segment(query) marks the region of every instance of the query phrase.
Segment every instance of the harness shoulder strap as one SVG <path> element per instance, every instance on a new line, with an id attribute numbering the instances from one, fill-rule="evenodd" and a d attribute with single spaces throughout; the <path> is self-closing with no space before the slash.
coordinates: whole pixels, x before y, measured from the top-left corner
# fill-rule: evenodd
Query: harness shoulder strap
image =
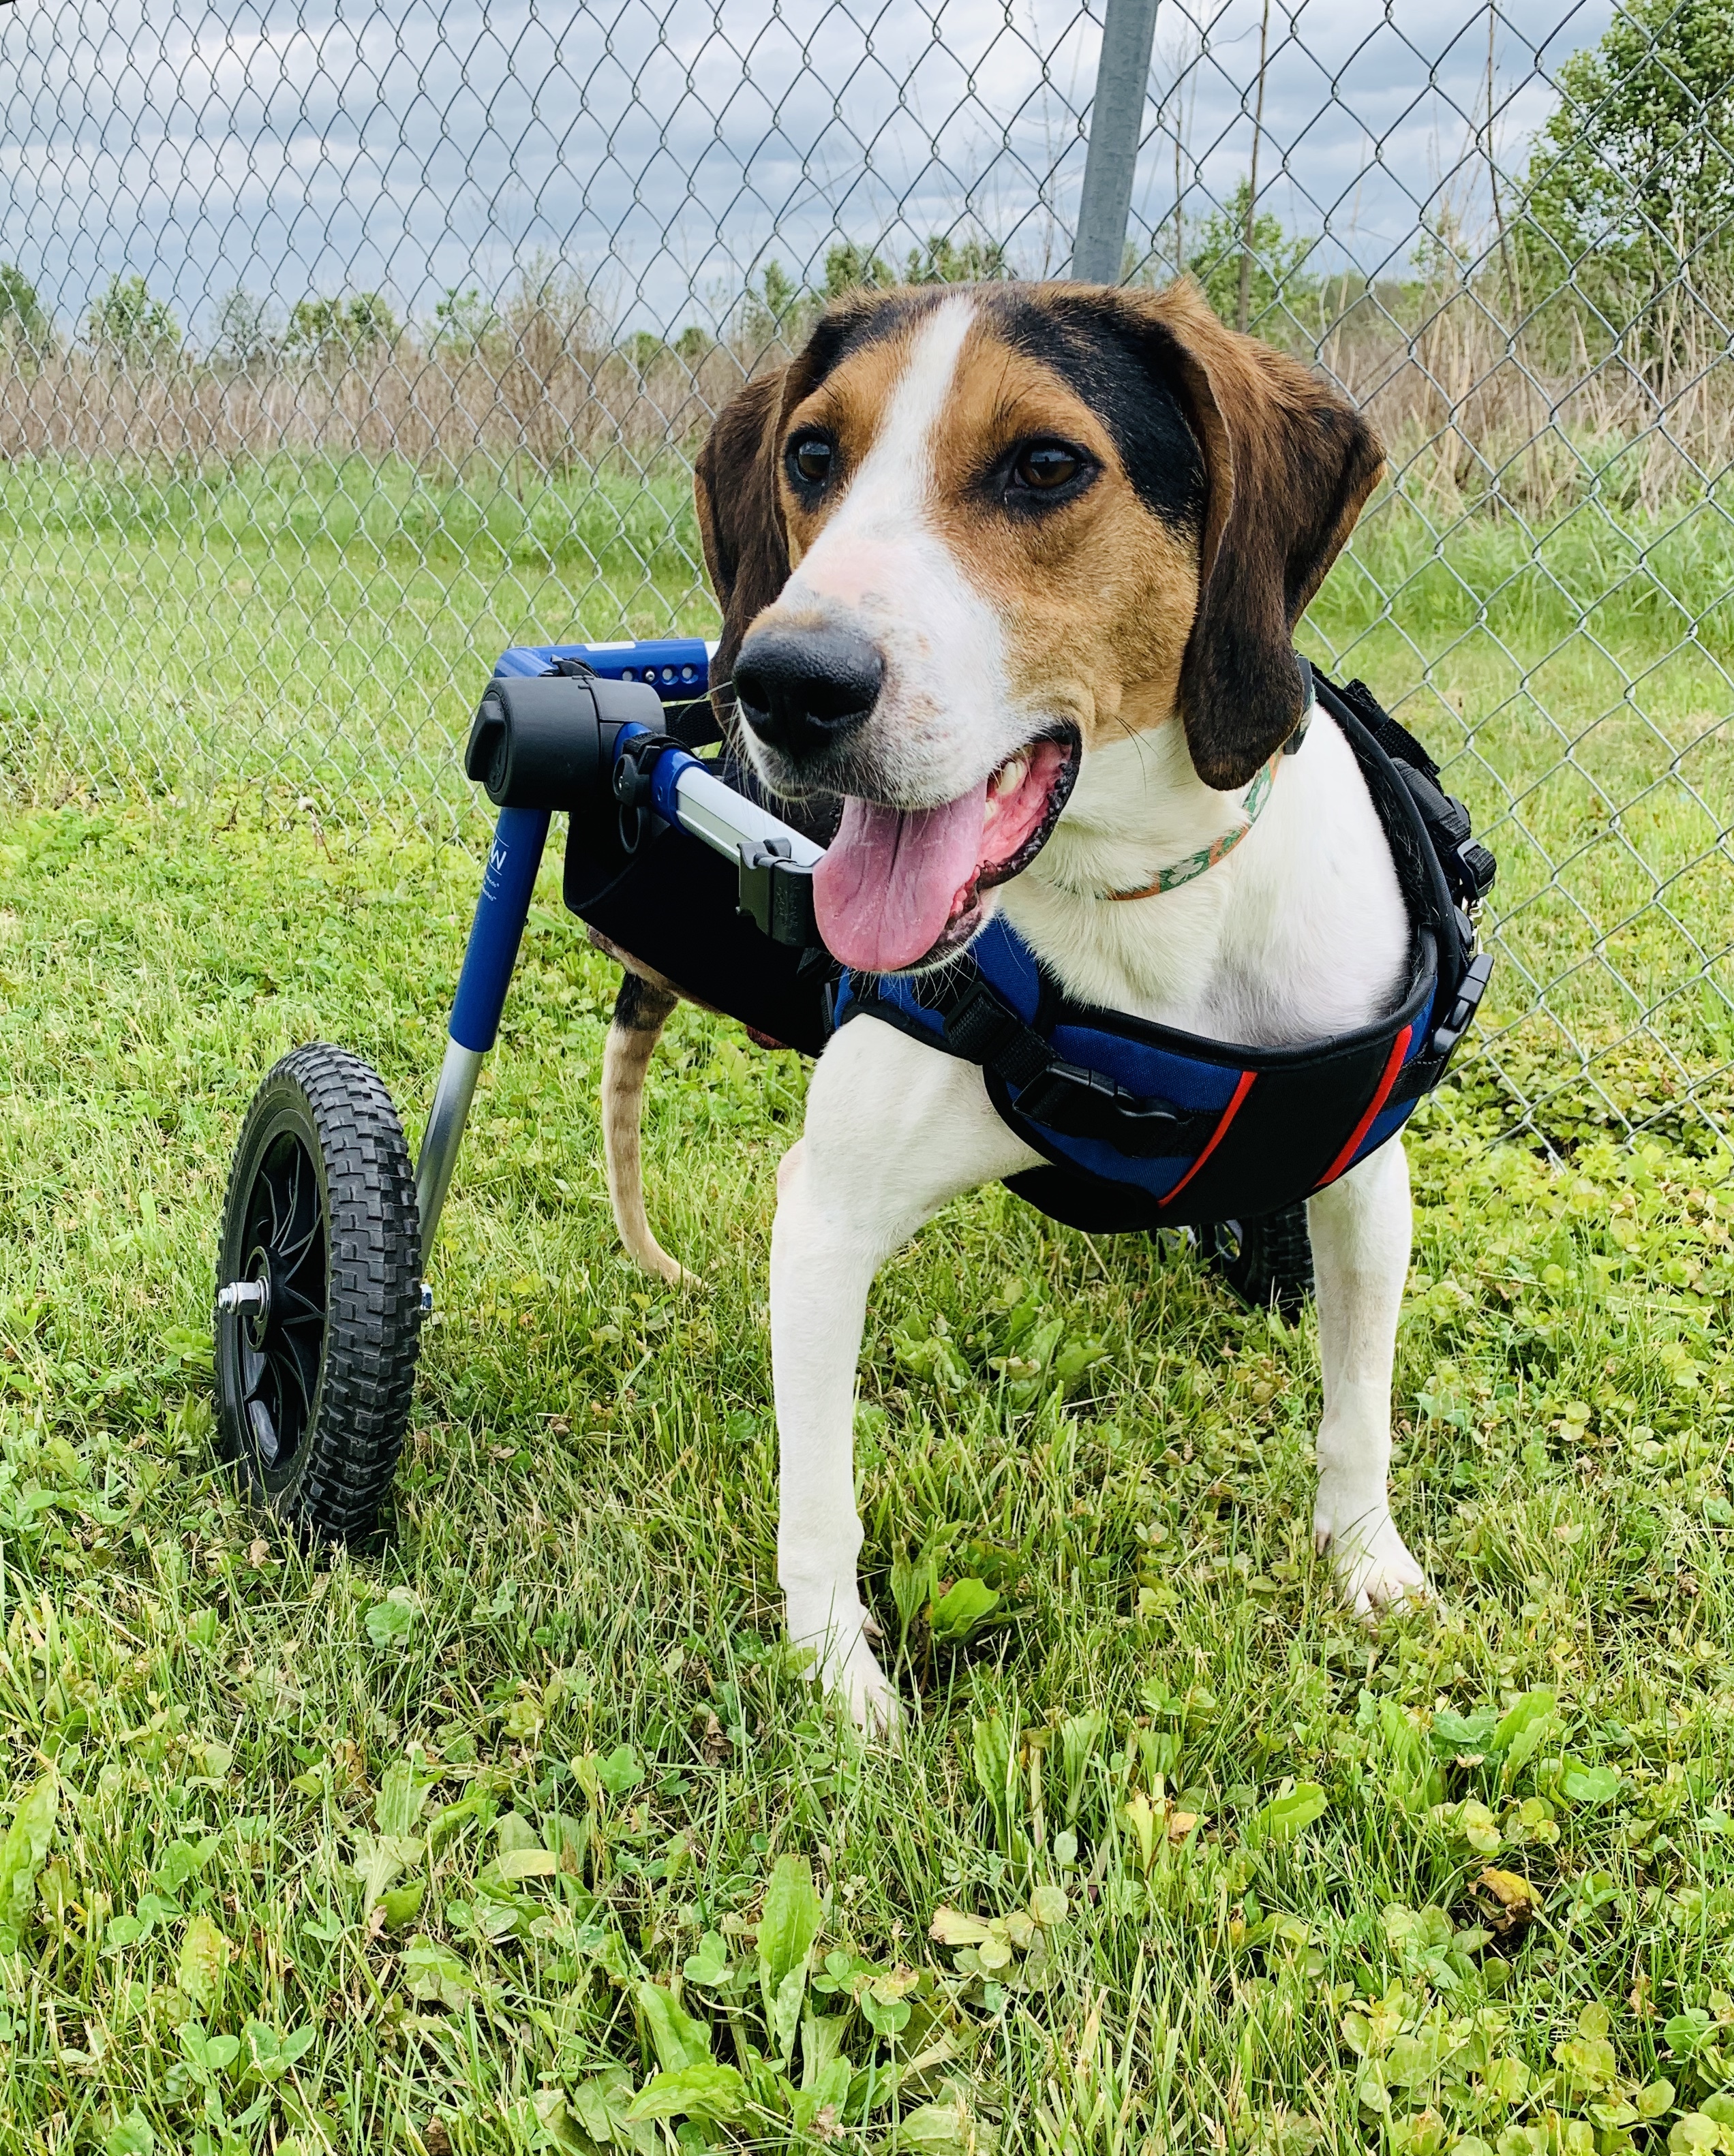
<path id="1" fill-rule="evenodd" d="M 1207 1142 L 1221 1120 L 1221 1109 L 1189 1112 L 1160 1097 L 1136 1095 L 1103 1073 L 1068 1061 L 1057 1054 L 1047 1037 L 1017 1016 L 967 954 L 934 974 L 908 978 L 902 984 L 914 1002 L 941 1019 L 944 1048 L 962 1060 L 975 1063 L 1013 1097 L 1018 1114 L 1063 1137 L 1102 1142 L 1135 1160 L 1185 1155 Z M 864 1009 L 895 1009 L 863 983 L 854 990 Z"/>
<path id="2" fill-rule="evenodd" d="M 1476 1012 L 1492 973 L 1493 955 L 1479 948 L 1474 916 L 1495 881 L 1498 865 L 1490 850 L 1473 838 L 1468 810 L 1440 786 L 1440 768 L 1422 742 L 1382 708 L 1365 683 L 1356 679 L 1340 687 L 1314 668 L 1315 693 L 1346 732 L 1367 778 L 1375 778 L 1380 757 L 1401 783 L 1402 798 L 1411 826 L 1418 820 L 1424 846 L 1410 840 L 1411 865 L 1433 890 L 1412 893 L 1433 934 L 1439 979 L 1434 1019 L 1424 1048 L 1404 1066 L 1390 1095 L 1390 1106 L 1412 1104 L 1437 1087 Z M 1404 850 L 1392 830 L 1392 852 L 1402 869 Z M 1369 754 L 1365 743 L 1368 736 L 1377 755 Z"/>
<path id="3" fill-rule="evenodd" d="M 1382 708 L 1364 682 L 1356 679 L 1340 687 L 1313 669 L 1314 687 L 1335 717 L 1343 718 L 1343 708 L 1366 729 L 1398 771 L 1424 824 L 1455 903 L 1471 911 L 1484 900 L 1496 878 L 1497 864 L 1490 850 L 1472 838 L 1470 816 L 1463 803 L 1443 791 L 1439 767 L 1418 738 Z"/>

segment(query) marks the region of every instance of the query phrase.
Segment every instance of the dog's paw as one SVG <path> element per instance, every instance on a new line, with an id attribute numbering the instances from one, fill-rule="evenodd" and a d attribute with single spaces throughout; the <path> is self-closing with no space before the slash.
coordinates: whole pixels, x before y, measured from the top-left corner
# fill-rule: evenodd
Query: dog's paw
<path id="1" fill-rule="evenodd" d="M 801 1625 L 791 1602 L 788 1631 L 794 1645 L 807 1653 L 805 1676 L 829 1698 L 841 1702 L 863 1735 L 897 1743 L 901 1717 L 900 1704 L 869 1643 L 869 1634 L 877 1635 L 879 1628 L 864 1609 L 825 1624 Z"/>
<path id="2" fill-rule="evenodd" d="M 1318 1553 L 1330 1555 L 1340 1592 L 1357 1616 L 1368 1621 L 1384 1608 L 1399 1604 L 1416 1605 L 1433 1599 L 1433 1592 L 1423 1568 L 1407 1548 L 1388 1511 L 1354 1519 L 1341 1527 L 1321 1505 L 1314 1522 Z"/>
<path id="3" fill-rule="evenodd" d="M 820 1679 L 828 1694 L 841 1702 L 864 1737 L 882 1740 L 895 1747 L 900 1736 L 902 1710 L 898 1697 L 862 1634 L 840 1661 L 823 1666 Z"/>

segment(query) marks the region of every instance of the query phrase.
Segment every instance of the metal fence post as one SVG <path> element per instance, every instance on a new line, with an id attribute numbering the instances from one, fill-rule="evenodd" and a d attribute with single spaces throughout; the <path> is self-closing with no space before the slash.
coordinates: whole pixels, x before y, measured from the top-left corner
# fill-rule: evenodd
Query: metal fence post
<path id="1" fill-rule="evenodd" d="M 1094 95 L 1091 109 L 1087 156 L 1071 269 L 1073 279 L 1116 285 L 1121 280 L 1125 235 L 1150 66 L 1158 0 L 1107 0 Z"/>

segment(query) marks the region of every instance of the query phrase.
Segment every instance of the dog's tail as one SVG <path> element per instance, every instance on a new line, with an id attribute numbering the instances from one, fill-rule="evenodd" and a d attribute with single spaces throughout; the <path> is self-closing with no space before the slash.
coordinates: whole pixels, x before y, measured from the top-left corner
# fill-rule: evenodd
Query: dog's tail
<path id="1" fill-rule="evenodd" d="M 679 998 L 671 988 L 628 968 L 623 976 L 605 1048 L 601 1090 L 602 1127 L 608 1186 L 615 1223 L 625 1248 L 639 1265 L 676 1284 L 697 1285 L 697 1278 L 663 1250 L 649 1226 L 644 1201 L 641 1136 L 643 1095 L 647 1069 L 660 1036 Z"/>

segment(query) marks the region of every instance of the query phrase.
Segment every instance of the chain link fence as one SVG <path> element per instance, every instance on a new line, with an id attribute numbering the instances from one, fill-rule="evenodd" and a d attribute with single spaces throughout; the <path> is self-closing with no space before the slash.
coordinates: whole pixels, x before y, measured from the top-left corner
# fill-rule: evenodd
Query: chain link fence
<path id="1" fill-rule="evenodd" d="M 1143 112 L 1119 60 L 1100 85 L 1101 0 L 612 0 L 402 2 L 27 3 L 0 10 L 0 743 L 11 784 L 49 801 L 112 790 L 256 789 L 283 811 L 464 828 L 455 749 L 492 658 L 512 640 L 707 632 L 714 624 L 689 503 L 690 460 L 715 410 L 746 377 L 795 346 L 825 296 L 862 282 L 1056 275 L 1117 245 L 1117 212 L 1078 234 L 1093 109 L 1129 112 L 1123 276 L 1198 275 L 1218 311 L 1320 367 L 1368 407 L 1392 450 L 1391 476 L 1307 622 L 1305 649 L 1370 684 L 1438 753 L 1500 855 L 1498 993 L 1477 1056 L 1500 1112 L 1564 1145 L 1587 1127 L 1670 1126 L 1721 1146 L 1734 1059 L 1730 692 L 1734 648 L 1729 321 L 1734 305 L 1734 0 L 1547 1 L 1160 0 Z"/>

